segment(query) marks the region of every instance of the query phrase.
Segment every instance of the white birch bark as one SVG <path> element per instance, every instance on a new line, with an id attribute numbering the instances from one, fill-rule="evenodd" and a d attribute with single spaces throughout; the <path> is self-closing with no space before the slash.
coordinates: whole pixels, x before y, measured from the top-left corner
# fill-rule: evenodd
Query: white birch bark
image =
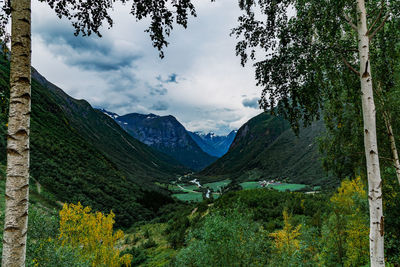
<path id="1" fill-rule="evenodd" d="M 25 266 L 27 233 L 29 185 L 29 144 L 30 122 L 31 100 L 31 0 L 11 0 L 12 14 L 11 66 L 10 73 L 10 100 L 7 145 L 7 176 L 5 197 L 6 203 L 3 243 L 2 266 L 7 267 Z"/>
<path id="2" fill-rule="evenodd" d="M 368 191 L 370 218 L 370 263 L 372 267 L 381 266 L 385 266 L 384 253 L 384 221 L 382 203 L 382 185 L 379 162 L 376 129 L 376 112 L 373 93 L 370 58 L 369 57 L 369 38 L 368 34 L 365 1 L 363 0 L 357 0 L 357 9 L 358 21 L 357 25 L 358 37 L 358 45 L 360 61 L 360 73 L 364 130 L 364 143 L 367 166 L 368 186 Z"/>

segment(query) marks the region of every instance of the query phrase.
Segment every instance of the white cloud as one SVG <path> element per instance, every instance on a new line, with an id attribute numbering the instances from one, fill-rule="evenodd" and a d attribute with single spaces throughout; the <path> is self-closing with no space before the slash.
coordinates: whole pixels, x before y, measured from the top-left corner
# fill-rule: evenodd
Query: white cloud
<path id="1" fill-rule="evenodd" d="M 239 59 L 235 55 L 235 38 L 229 37 L 230 29 L 236 26 L 236 22 L 239 12 L 236 1 L 222 0 L 212 3 L 202 0 L 195 0 L 198 18 L 191 18 L 187 29 L 176 26 L 169 39 L 170 45 L 165 51 L 165 59 L 158 59 L 158 52 L 152 47 L 150 39 L 144 31 L 147 27 L 146 21 L 137 22 L 129 13 L 129 6 L 116 6 L 114 13 L 115 26 L 110 30 L 103 29 L 103 38 L 74 37 L 72 27 L 68 21 L 58 19 L 52 10 L 42 3 L 34 2 L 33 9 L 33 65 L 49 80 L 62 88 L 73 97 L 86 99 L 95 107 L 103 107 L 119 114 L 124 114 L 132 112 L 147 113 L 153 112 L 162 115 L 174 114 L 189 130 L 213 131 L 217 133 L 226 133 L 239 127 L 250 118 L 260 113 L 259 109 L 243 107 L 243 94 L 248 99 L 254 99 L 260 95 L 261 89 L 255 86 L 254 73 L 251 67 L 241 68 Z M 172 77 L 177 82 L 167 82 Z"/>
<path id="2" fill-rule="evenodd" d="M 259 108 L 259 104 L 258 102 L 259 98 L 257 97 L 253 98 L 246 98 L 242 100 L 242 103 L 244 107 L 253 108 L 253 109 L 257 109 Z"/>

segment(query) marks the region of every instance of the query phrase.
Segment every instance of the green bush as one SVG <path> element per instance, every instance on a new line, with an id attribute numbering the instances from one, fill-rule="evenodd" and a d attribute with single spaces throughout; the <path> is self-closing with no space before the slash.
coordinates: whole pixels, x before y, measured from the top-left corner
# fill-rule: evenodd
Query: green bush
<path id="1" fill-rule="evenodd" d="M 58 242 L 57 238 L 59 233 L 58 228 L 58 217 L 56 212 L 51 212 L 43 210 L 36 206 L 32 205 L 29 210 L 28 232 L 26 264 L 28 266 L 59 267 L 70 266 L 79 267 L 90 266 L 89 262 L 85 262 L 80 259 L 78 251 L 69 247 L 61 247 Z M 1 260 L 2 243 L 0 241 L 0 262 Z M 2 223 L 4 219 L 3 212 L 1 214 L 0 219 Z M 1 227 L 1 238 L 3 234 L 3 227 Z"/>
<path id="2" fill-rule="evenodd" d="M 228 267 L 233 266 L 266 266 L 268 255 L 267 236 L 260 229 L 260 225 L 252 220 L 250 215 L 238 212 L 236 209 L 228 212 L 219 212 L 206 216 L 202 226 L 196 229 L 189 234 L 187 238 L 187 242 L 188 246 L 180 251 L 176 257 L 175 262 L 175 266 L 224 266 Z"/>
<path id="3" fill-rule="evenodd" d="M 169 243 L 171 247 L 175 249 L 180 247 L 183 246 L 185 240 L 186 232 L 190 225 L 190 222 L 187 216 L 179 216 L 181 217 L 177 217 L 174 219 L 170 220 L 167 227 L 165 231 L 165 233 L 167 236 L 167 240 Z"/>
<path id="4" fill-rule="evenodd" d="M 144 249 L 148 249 L 154 247 L 158 246 L 157 245 L 157 243 L 151 238 L 150 238 L 144 243 L 143 243 L 141 247 Z"/>
<path id="5" fill-rule="evenodd" d="M 400 263 L 400 196 L 400 187 L 397 181 L 395 172 L 395 168 L 387 168 L 384 173 L 383 178 L 383 198 L 385 221 L 385 255 L 387 258 L 387 262 L 396 263 Z"/>
<path id="6" fill-rule="evenodd" d="M 28 249 L 27 266 L 60 267 L 70 266 L 79 267 L 89 267 L 91 266 L 90 262 L 86 262 L 81 259 L 77 250 L 69 247 L 64 247 L 60 246 L 56 241 L 52 240 L 40 240 L 36 242 L 32 242 L 28 243 Z"/>
<path id="7" fill-rule="evenodd" d="M 124 250 L 121 254 L 121 256 L 126 255 L 124 254 L 129 254 L 133 256 L 133 258 L 131 262 L 131 266 L 138 266 L 143 263 L 146 262 L 147 258 L 146 254 L 144 249 L 133 247 L 132 248 Z"/>

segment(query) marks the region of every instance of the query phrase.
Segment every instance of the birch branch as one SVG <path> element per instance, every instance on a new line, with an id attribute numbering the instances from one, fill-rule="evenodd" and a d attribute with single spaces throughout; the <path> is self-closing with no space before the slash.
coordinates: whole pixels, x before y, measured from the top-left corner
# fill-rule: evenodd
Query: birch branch
<path id="1" fill-rule="evenodd" d="M 350 17 L 346 14 L 344 14 L 344 17 L 347 22 L 353 29 L 357 31 L 358 28 L 357 27 L 352 21 Z"/>
<path id="2" fill-rule="evenodd" d="M 346 57 L 342 56 L 342 60 L 347 67 L 354 73 L 359 77 L 360 76 L 360 72 L 358 71 L 352 66 L 351 65 L 345 58 Z"/>
<path id="3" fill-rule="evenodd" d="M 375 30 L 370 36 L 369 34 L 369 40 L 370 40 L 375 36 L 378 31 L 382 29 L 386 22 L 390 17 L 390 14 L 388 14 L 382 22 Z"/>
<path id="4" fill-rule="evenodd" d="M 367 34 L 368 36 L 370 32 L 375 26 L 382 16 L 383 12 L 384 6 L 383 2 L 382 2 L 380 11 L 378 15 L 370 27 L 367 32 Z"/>

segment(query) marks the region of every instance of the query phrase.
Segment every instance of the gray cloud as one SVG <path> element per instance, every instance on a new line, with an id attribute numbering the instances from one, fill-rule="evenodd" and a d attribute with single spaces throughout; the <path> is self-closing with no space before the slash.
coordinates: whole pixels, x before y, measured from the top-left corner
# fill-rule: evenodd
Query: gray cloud
<path id="1" fill-rule="evenodd" d="M 101 77 L 107 81 L 107 86 L 111 89 L 113 89 L 109 91 L 113 91 L 122 92 L 130 96 L 132 91 L 136 88 L 141 84 L 141 82 L 131 70 L 127 68 L 118 70 L 113 71 L 109 71 L 104 77 Z"/>
<path id="2" fill-rule="evenodd" d="M 156 78 L 159 82 L 164 83 L 178 83 L 177 78 L 178 78 L 178 74 L 175 73 L 171 73 L 171 75 L 170 73 L 166 79 L 162 79 L 164 78 L 160 75 L 156 77 L 158 78 Z"/>
<path id="3" fill-rule="evenodd" d="M 161 95 L 162 96 L 167 94 L 168 92 L 168 90 L 164 87 L 161 85 L 155 87 L 149 86 L 150 90 L 150 95 L 154 96 L 159 95 Z"/>
<path id="4" fill-rule="evenodd" d="M 178 75 L 174 73 L 173 73 L 169 75 L 167 82 L 172 83 L 178 83 L 177 80 Z"/>
<path id="5" fill-rule="evenodd" d="M 251 99 L 247 98 L 242 100 L 242 103 L 244 107 L 250 107 L 248 108 L 258 109 L 259 107 L 258 101 L 259 99 L 260 98 L 256 97 Z"/>
<path id="6" fill-rule="evenodd" d="M 122 58 L 116 58 L 111 55 L 100 54 L 97 50 L 96 53 L 88 53 L 87 55 L 83 55 L 76 57 L 67 57 L 65 62 L 69 65 L 78 67 L 87 70 L 99 71 L 103 72 L 116 70 L 128 67 L 135 61 L 141 57 L 139 56 L 133 56 Z"/>
<path id="7" fill-rule="evenodd" d="M 117 70 L 132 66 L 133 63 L 141 58 L 141 55 L 132 52 L 128 50 L 119 49 L 112 40 L 105 38 L 101 38 L 93 35 L 84 37 L 80 36 L 74 36 L 71 26 L 64 23 L 57 23 L 49 25 L 44 25 L 40 24 L 34 28 L 34 34 L 41 37 L 43 40 L 54 53 L 64 58 L 65 63 L 71 66 L 75 66 L 85 70 L 97 71 L 101 72 Z"/>
<path id="8" fill-rule="evenodd" d="M 169 106 L 165 101 L 159 101 L 152 105 L 152 107 L 150 109 L 157 111 L 164 111 L 168 110 Z"/>

